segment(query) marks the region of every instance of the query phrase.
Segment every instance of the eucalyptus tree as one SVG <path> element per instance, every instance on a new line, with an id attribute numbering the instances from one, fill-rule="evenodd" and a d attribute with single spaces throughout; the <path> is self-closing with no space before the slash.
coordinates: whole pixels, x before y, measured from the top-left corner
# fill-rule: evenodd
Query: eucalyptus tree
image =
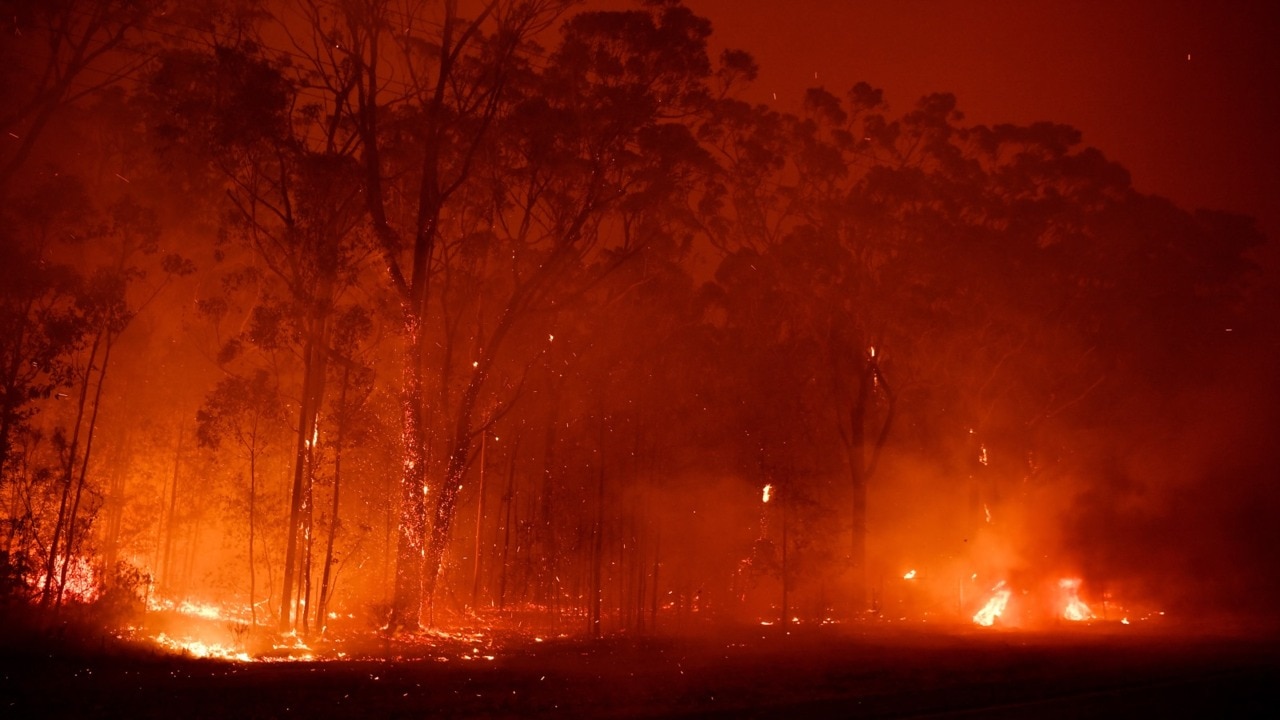
<path id="1" fill-rule="evenodd" d="M 428 467 L 424 359 L 431 344 L 427 303 L 440 258 L 439 240 L 459 190 L 472 178 L 476 154 L 489 139 L 495 119 L 506 105 L 509 78 L 532 54 L 531 38 L 549 26 L 570 3 L 557 0 L 526 2 L 492 0 L 481 5 L 475 18 L 462 17 L 456 1 L 396 4 L 379 0 L 344 3 L 313 0 L 298 4 L 283 26 L 303 28 L 292 33 L 293 51 L 310 81 L 309 92 L 319 97 L 330 127 L 345 134 L 343 148 L 359 165 L 362 181 L 361 195 L 385 275 L 386 288 L 397 303 L 401 338 L 401 439 L 404 450 L 399 488 L 396 585 L 391 624 L 397 627 L 416 627 L 421 607 L 426 516 L 424 497 Z"/>
<path id="2" fill-rule="evenodd" d="M 509 338 L 519 332 L 527 341 L 517 352 L 531 359 L 542 352 L 536 340 L 550 312 L 582 300 L 582 293 L 655 244 L 680 244 L 683 223 L 678 214 L 686 196 L 706 170 L 706 157 L 694 140 L 687 121 L 706 107 L 711 64 L 704 48 L 710 25 L 676 3 L 658 3 L 645 10 L 580 14 L 564 23 L 561 41 L 539 73 L 525 76 L 514 89 L 518 101 L 495 123 L 495 142 L 479 156 L 477 180 L 462 197 L 477 204 L 480 222 L 488 222 L 497 251 L 492 261 L 491 306 L 471 333 L 475 358 L 453 406 L 445 481 L 436 498 L 426 567 L 428 596 L 434 588 L 477 429 L 476 404 L 482 393 L 490 393 L 490 407 L 505 408 L 511 391 L 522 384 L 518 361 L 503 383 L 492 383 L 490 376 Z M 554 343 L 554 332 L 546 332 L 546 343 Z M 608 332 L 604 323 L 589 332 Z"/>
<path id="3" fill-rule="evenodd" d="M 364 170 L 363 194 L 389 287 L 399 306 L 401 333 L 402 474 L 393 627 L 416 627 L 423 598 L 433 593 L 457 508 L 457 496 L 480 429 L 475 413 L 504 341 L 577 265 L 598 239 L 602 216 L 625 197 L 639 198 L 671 153 L 648 151 L 684 132 L 679 123 L 662 123 L 663 112 L 684 113 L 707 65 L 703 45 L 709 26 L 672 1 L 627 13 L 588 13 L 568 22 L 559 48 L 546 56 L 534 44 L 573 3 L 556 0 L 525 2 L 492 0 L 479 5 L 473 18 L 462 17 L 457 3 L 304 3 L 309 32 L 295 35 L 297 52 L 305 56 L 337 126 L 350 129 L 353 149 Z M 467 259 L 495 253 L 513 251 L 508 283 L 488 300 L 491 315 L 465 343 L 473 358 L 466 376 L 443 367 L 439 388 L 450 408 L 433 405 L 426 365 L 436 343 L 456 336 L 462 328 L 444 278 L 461 281 Z M 431 437 L 442 438 L 439 486 L 428 493 Z M 442 314 L 433 315 L 433 297 L 441 301 Z M 454 347 L 439 362 L 453 364 Z M 458 380 L 454 391 L 445 375 Z"/>
<path id="4" fill-rule="evenodd" d="M 251 624 L 257 626 L 256 587 L 256 557 L 255 536 L 258 525 L 259 463 L 273 436 L 279 430 L 275 427 L 283 414 L 278 392 L 267 370 L 258 370 L 250 377 L 227 376 L 207 395 L 204 405 L 197 414 L 197 438 L 201 446 L 216 449 L 229 439 L 243 449 L 248 463 L 247 530 L 248 599 L 251 612 Z"/>
<path id="5" fill-rule="evenodd" d="M 295 611 L 295 588 L 307 574 L 300 572 L 299 542 L 310 514 L 315 455 L 314 442 L 326 388 L 327 367 L 332 355 L 332 323 L 344 303 L 364 301 L 349 294 L 360 278 L 370 247 L 364 231 L 363 176 L 340 128 L 325 115 L 322 102 L 316 102 L 285 54 L 265 46 L 251 24 L 242 27 L 226 21 L 240 30 L 224 45 L 221 35 L 205 44 L 180 45 L 165 53 L 149 79 L 149 100 L 154 135 L 197 176 L 211 177 L 225 187 L 225 207 L 219 257 L 227 266 L 224 297 L 207 298 L 203 306 L 209 316 L 219 320 L 234 309 L 243 314 L 245 331 L 229 338 L 219 352 L 219 362 L 231 363 L 250 350 L 291 354 L 298 372 L 293 472 L 279 620 L 282 631 L 306 615 Z"/>
<path id="6" fill-rule="evenodd" d="M 956 459 L 933 456 L 941 472 L 967 475 L 973 501 L 960 514 L 981 526 L 999 494 L 997 474 L 1022 479 L 1044 467 L 1044 457 L 1062 457 L 1061 443 L 1073 429 L 1094 425 L 1114 407 L 1121 387 L 1143 384 L 1121 362 L 1124 355 L 1183 340 L 1226 312 L 1245 267 L 1240 254 L 1257 241 L 1246 225 L 1218 214 L 1191 214 L 1134 190 L 1124 169 L 1082 144 L 1078 130 L 1055 124 L 981 126 L 966 124 L 951 95 L 928 95 L 906 112 L 892 116 L 879 91 L 860 83 L 842 100 L 821 89 L 808 92 L 802 116 L 791 117 L 729 103 L 703 139 L 728 159 L 719 215 L 707 222 L 708 231 L 729 251 L 718 278 L 739 311 L 738 326 L 763 321 L 767 343 L 796 336 L 830 358 L 825 381 L 834 405 L 819 414 L 840 423 L 853 484 L 854 609 L 865 607 L 867 488 L 896 413 L 910 412 L 911 441 L 924 448 L 955 448 Z M 1153 327 L 1151 318 L 1168 318 L 1168 307 L 1183 307 L 1177 318 Z M 871 412 L 878 396 L 883 410 Z"/>
<path id="7" fill-rule="evenodd" d="M 120 85 L 140 64 L 141 27 L 163 7 L 161 2 L 105 2 L 8 0 L 2 4 L 6 41 L 0 45 L 0 92 L 7 99 L 0 114 L 0 130 L 8 140 L 0 149 L 0 222 L 4 292 L 0 296 L 0 483 L 12 478 L 19 435 L 30 429 L 29 423 L 47 398 L 72 383 L 68 360 L 87 330 L 75 318 L 75 295 L 81 284 L 74 261 L 76 240 L 88 239 L 96 219 L 75 159 L 59 156 L 59 149 L 66 144 L 67 119 L 77 107 Z"/>

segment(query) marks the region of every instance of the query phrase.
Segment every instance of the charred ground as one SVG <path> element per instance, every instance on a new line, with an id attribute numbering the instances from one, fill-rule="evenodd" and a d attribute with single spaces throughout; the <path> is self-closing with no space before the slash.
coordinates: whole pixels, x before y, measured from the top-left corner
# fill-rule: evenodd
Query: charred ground
<path id="1" fill-rule="evenodd" d="M 1075 625 L 1040 632 L 998 631 L 907 623 L 871 622 L 836 626 L 721 626 L 679 636 L 538 639 L 516 635 L 492 639 L 477 649 L 475 641 L 438 636 L 372 637 L 348 647 L 355 655 L 338 661 L 236 663 L 175 656 L 67 625 L 49 631 L 10 636 L 3 649 L 0 700 L 13 717 L 250 718 L 289 717 L 968 717 L 1100 717 L 1145 715 L 1262 716 L 1276 709 L 1270 690 L 1280 678 L 1280 655 L 1273 635 L 1252 635 L 1221 627 L 1173 632 L 1167 627 L 1128 628 L 1115 624 Z"/>

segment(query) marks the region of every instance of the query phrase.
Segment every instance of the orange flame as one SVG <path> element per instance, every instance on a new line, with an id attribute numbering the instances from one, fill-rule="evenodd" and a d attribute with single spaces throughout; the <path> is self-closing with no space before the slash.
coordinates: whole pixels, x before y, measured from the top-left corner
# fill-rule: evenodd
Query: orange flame
<path id="1" fill-rule="evenodd" d="M 1059 581 L 1059 588 L 1063 591 L 1064 605 L 1062 612 L 1062 617 L 1067 620 L 1074 621 L 1085 621 L 1095 619 L 1095 615 L 1087 604 L 1080 600 L 1078 596 L 1078 590 L 1082 580 L 1078 578 L 1064 578 Z"/>
<path id="2" fill-rule="evenodd" d="M 767 484 L 763 487 L 762 500 L 763 503 L 769 503 L 771 499 L 772 489 L 773 489 L 771 484 Z"/>
<path id="3" fill-rule="evenodd" d="M 1000 581 L 993 589 L 993 595 L 987 602 L 973 617 L 973 622 L 979 625 L 987 627 L 992 626 L 996 618 L 1000 617 L 1006 609 L 1011 595 L 1004 581 Z"/>
<path id="4" fill-rule="evenodd" d="M 86 558 L 77 556 L 70 559 L 69 565 L 64 558 L 57 558 L 55 563 L 52 584 L 44 571 L 27 576 L 26 581 L 36 588 L 42 588 L 49 583 L 55 588 L 65 572 L 65 583 L 62 594 L 64 599 L 82 603 L 90 603 L 98 599 L 101 594 L 102 587 L 95 569 Z"/>

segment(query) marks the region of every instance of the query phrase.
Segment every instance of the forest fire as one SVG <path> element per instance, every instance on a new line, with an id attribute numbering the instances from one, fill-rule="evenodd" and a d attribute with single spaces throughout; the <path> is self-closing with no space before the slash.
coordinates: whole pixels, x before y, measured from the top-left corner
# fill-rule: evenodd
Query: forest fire
<path id="1" fill-rule="evenodd" d="M 25 579 L 28 585 L 34 590 L 38 590 L 44 595 L 54 594 L 66 601 L 82 603 L 92 603 L 100 597 L 102 591 L 100 578 L 91 560 L 82 556 L 75 556 L 69 560 L 58 558 L 52 568 L 52 572 L 47 569 L 29 573 Z"/>
<path id="2" fill-rule="evenodd" d="M 724 1 L 598 0 L 123 2 L 16 0 L 0 17 L 0 639 L 42 658 L 47 644 L 105 637 L 154 664 L 262 673 L 357 673 L 362 663 L 405 665 L 401 697 L 462 665 L 504 696 L 457 715 L 522 714 L 509 690 L 538 697 L 537 714 L 557 716 L 578 690 L 539 663 L 619 665 L 707 698 L 684 678 L 683 642 L 725 678 L 755 677 L 743 667 L 839 665 L 826 642 L 856 657 L 874 643 L 890 658 L 918 641 L 943 666 L 950 646 L 995 647 L 1004 633 L 1082 643 L 1179 633 L 1204 618 L 1271 617 L 1280 581 L 1254 569 L 1269 557 L 1275 468 L 1280 347 L 1267 240 L 1251 218 L 1168 200 L 1070 125 L 1000 116 L 945 91 L 905 98 L 858 80 L 784 89 L 733 38 L 699 13 Z M 844 677 L 872 697 L 874 678 Z"/>

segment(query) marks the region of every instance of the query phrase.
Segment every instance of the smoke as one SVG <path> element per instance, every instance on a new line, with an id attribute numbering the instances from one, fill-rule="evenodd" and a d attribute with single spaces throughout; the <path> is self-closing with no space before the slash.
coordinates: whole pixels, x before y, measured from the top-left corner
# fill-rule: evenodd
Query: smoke
<path id="1" fill-rule="evenodd" d="M 1145 416 L 1149 424 L 1107 474 L 1094 479 L 1072 505 L 1063 525 L 1065 539 L 1082 550 L 1081 558 L 1090 573 L 1116 592 L 1143 598 L 1183 618 L 1254 623 L 1271 618 L 1280 595 L 1280 581 L 1273 555 L 1280 542 L 1280 525 L 1275 514 L 1280 507 L 1280 455 L 1275 444 L 1274 429 L 1280 426 L 1280 386 L 1274 375 L 1276 347 L 1250 343 L 1221 351 L 1222 379 L 1168 401 Z"/>

